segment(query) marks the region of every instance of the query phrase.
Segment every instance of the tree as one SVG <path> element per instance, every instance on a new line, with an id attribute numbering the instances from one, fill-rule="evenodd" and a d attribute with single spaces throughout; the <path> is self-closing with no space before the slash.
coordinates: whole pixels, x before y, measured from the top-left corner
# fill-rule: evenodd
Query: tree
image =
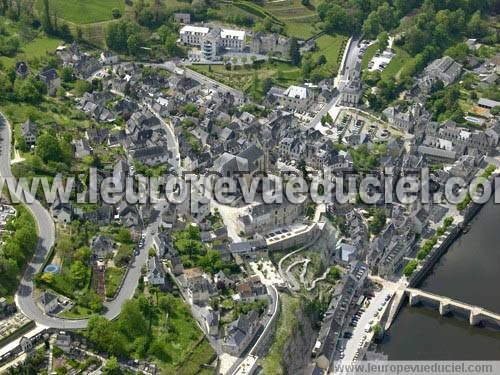
<path id="1" fill-rule="evenodd" d="M 136 56 L 139 54 L 140 50 L 141 42 L 137 34 L 133 34 L 128 37 L 127 42 L 127 49 L 129 54 L 132 55 Z"/>
<path id="2" fill-rule="evenodd" d="M 307 79 L 308 79 L 310 74 L 312 71 L 314 67 L 314 66 L 311 60 L 310 56 L 305 57 L 307 58 L 302 59 L 302 74 L 306 80 Z"/>
<path id="3" fill-rule="evenodd" d="M 105 367 L 104 365 L 102 369 L 103 374 L 110 375 L 119 375 L 123 374 L 123 372 L 120 367 L 116 357 L 112 356 L 106 361 Z"/>
<path id="4" fill-rule="evenodd" d="M 292 64 L 292 65 L 297 66 L 300 64 L 300 54 L 298 44 L 296 38 L 292 37 L 290 41 L 290 56 Z"/>
<path id="5" fill-rule="evenodd" d="M 472 16 L 467 25 L 467 31 L 470 36 L 477 38 L 481 38 L 487 35 L 488 31 L 488 26 L 486 22 L 481 19 L 481 13 L 478 9 Z"/>
<path id="6" fill-rule="evenodd" d="M 412 260 L 408 262 L 408 263 L 405 267 L 403 271 L 403 272 L 406 277 L 410 277 L 418 266 L 418 261 L 416 260 Z"/>
<path id="7" fill-rule="evenodd" d="M 328 278 L 332 281 L 336 281 L 340 279 L 341 277 L 341 272 L 338 267 L 334 267 L 336 266 L 332 267 L 331 267 L 329 272 L 328 274 Z"/>
<path id="8" fill-rule="evenodd" d="M 384 31 L 379 34 L 377 38 L 378 48 L 380 52 L 382 52 L 386 49 L 388 45 L 389 37 L 388 33 Z"/>
<path id="9" fill-rule="evenodd" d="M 0 76 L 0 98 L 3 99 L 7 98 L 8 95 L 12 92 L 12 88 L 13 88 L 12 82 L 8 76 L 4 75 Z M 14 73 L 15 75 L 15 70 Z"/>
<path id="10" fill-rule="evenodd" d="M 2 255 L 0 255 L 0 295 L 5 296 L 15 289 L 17 282 L 17 276 L 19 272 L 19 269 L 15 260 L 13 259 L 7 259 Z"/>
<path id="11" fill-rule="evenodd" d="M 363 24 L 363 31 L 367 38 L 375 38 L 382 30 L 381 21 L 379 15 L 374 11 L 369 14 L 369 15 Z"/>
<path id="12" fill-rule="evenodd" d="M 53 33 L 53 29 L 51 19 L 50 11 L 49 0 L 43 0 L 42 5 L 43 8 L 42 13 L 42 26 L 45 32 L 49 35 Z"/>
<path id="13" fill-rule="evenodd" d="M 121 21 L 110 23 L 106 30 L 106 43 L 109 48 L 118 52 L 122 52 L 123 53 L 128 51 L 128 38 L 132 33 L 136 32 L 136 28 L 127 20 L 119 20 Z"/>
<path id="14" fill-rule="evenodd" d="M 495 116 L 498 114 L 500 114 L 500 106 L 497 106 L 493 107 L 490 111 L 491 114 Z"/>
<path id="15" fill-rule="evenodd" d="M 123 357 L 127 354 L 126 345 L 126 339 L 123 334 L 116 329 L 115 323 L 109 321 L 103 317 L 94 315 L 89 320 L 86 335 L 90 341 L 92 341 L 98 350 L 106 352 L 113 356 L 119 357 Z M 126 301 L 125 304 L 131 301 Z"/>
<path id="16" fill-rule="evenodd" d="M 166 314 L 171 314 L 173 310 L 173 306 L 177 303 L 174 297 L 170 294 L 165 294 L 160 297 L 158 303 L 158 307 Z"/>
<path id="17" fill-rule="evenodd" d="M 395 15 L 396 13 L 395 9 L 392 7 L 386 2 L 383 3 L 383 4 L 378 7 L 376 11 L 381 23 L 382 28 L 387 31 L 391 30 L 393 27 L 397 26 L 398 21 Z"/>
<path id="18" fill-rule="evenodd" d="M 62 80 L 67 83 L 69 82 L 73 82 L 74 80 L 74 73 L 72 68 L 70 67 L 63 67 L 59 72 L 60 75 Z"/>
<path id="19" fill-rule="evenodd" d="M 23 152 L 25 152 L 29 151 L 30 148 L 26 141 L 22 135 L 18 135 L 16 138 L 15 144 L 17 149 Z"/>
<path id="20" fill-rule="evenodd" d="M 77 95 L 78 96 L 82 96 L 87 92 L 92 92 L 92 84 L 89 82 L 85 80 L 78 80 L 75 84 L 75 91 Z"/>
<path id="21" fill-rule="evenodd" d="M 58 33 L 59 37 L 68 43 L 73 41 L 73 36 L 71 33 L 69 26 L 65 23 L 59 28 Z"/>
<path id="22" fill-rule="evenodd" d="M 81 28 L 79 27 L 77 27 L 76 32 L 76 40 L 77 42 L 81 42 L 83 39 L 83 32 Z"/>
<path id="23" fill-rule="evenodd" d="M 364 17 L 362 12 L 358 9 L 348 9 L 344 6 L 337 4 L 332 5 L 329 1 L 318 5 L 318 13 L 324 24 L 324 30 L 328 33 L 350 33 L 358 31 L 361 25 L 361 21 Z"/>
<path id="24" fill-rule="evenodd" d="M 273 20 L 271 18 L 266 16 L 263 22 L 263 26 L 266 31 L 271 31 L 273 26 Z"/>
<path id="25" fill-rule="evenodd" d="M 144 312 L 140 309 L 138 300 L 127 300 L 123 305 L 121 314 L 118 323 L 120 330 L 124 335 L 130 339 L 134 339 L 135 337 L 142 336 L 146 334 L 147 325 Z"/>
<path id="26" fill-rule="evenodd" d="M 22 227 L 16 228 L 16 232 L 14 236 L 14 240 L 16 240 L 19 244 L 22 252 L 26 254 L 30 254 L 36 246 L 38 241 L 38 237 L 36 232 L 33 227 L 23 226 Z"/>
<path id="27" fill-rule="evenodd" d="M 133 243 L 132 236 L 130 232 L 131 231 L 126 228 L 122 228 L 124 227 L 120 228 L 115 236 L 115 240 L 123 244 L 129 244 Z"/>
<path id="28" fill-rule="evenodd" d="M 176 39 L 177 39 L 175 35 L 170 35 L 165 38 L 165 44 L 164 42 L 165 49 L 168 55 L 171 56 L 176 56 L 180 54 L 180 50 L 177 44 Z"/>
<path id="29" fill-rule="evenodd" d="M 373 331 L 374 335 L 378 338 L 380 338 L 383 331 L 381 325 L 379 323 L 375 323 L 377 324 L 373 325 Z"/>
<path id="30" fill-rule="evenodd" d="M 80 289 L 84 286 L 87 279 L 88 271 L 84 264 L 80 261 L 78 260 L 74 262 L 73 263 L 70 268 L 71 279 L 74 284 L 75 288 L 76 289 Z"/>
<path id="31" fill-rule="evenodd" d="M 444 53 L 445 55 L 449 56 L 455 60 L 459 62 L 465 62 L 466 59 L 469 52 L 469 48 L 467 44 L 465 43 L 459 43 L 447 49 Z"/>
<path id="32" fill-rule="evenodd" d="M 61 161 L 61 155 L 62 151 L 58 140 L 52 135 L 48 133 L 43 133 L 45 134 L 40 135 L 37 140 L 36 155 L 40 157 L 42 161 L 46 163 L 50 161 Z"/>
<path id="33" fill-rule="evenodd" d="M 14 84 L 14 92 L 15 96 L 18 100 L 32 104 L 36 104 L 42 101 L 42 93 L 40 88 L 30 79 L 26 79 L 24 80 L 16 80 Z"/>
<path id="34" fill-rule="evenodd" d="M 120 10 L 117 8 L 113 8 L 112 11 L 112 17 L 115 19 L 121 18 L 122 15 Z"/>
<path id="35" fill-rule="evenodd" d="M 379 234 L 384 227 L 385 225 L 386 219 L 386 215 L 385 210 L 381 209 L 375 209 L 371 212 L 373 212 L 372 220 L 370 221 L 369 226 L 370 232 L 374 234 Z"/>
<path id="36" fill-rule="evenodd" d="M 322 54 L 318 57 L 317 61 L 317 65 L 323 65 L 327 63 L 327 61 L 326 57 Z"/>
<path id="37" fill-rule="evenodd" d="M 267 77 L 263 82 L 263 90 L 264 96 L 270 90 L 273 84 L 273 80 L 271 78 Z"/>
<path id="38" fill-rule="evenodd" d="M 92 254 L 91 250 L 88 246 L 84 246 L 77 249 L 74 254 L 74 259 L 77 260 L 78 260 L 84 263 L 88 263 L 90 259 Z"/>

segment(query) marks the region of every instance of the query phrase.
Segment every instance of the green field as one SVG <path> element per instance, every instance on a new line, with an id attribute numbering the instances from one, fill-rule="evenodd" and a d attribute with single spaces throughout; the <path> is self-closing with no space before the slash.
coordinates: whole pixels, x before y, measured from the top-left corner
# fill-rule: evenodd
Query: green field
<path id="1" fill-rule="evenodd" d="M 70 22 L 77 24 L 85 24 L 112 20 L 112 10 L 115 8 L 119 9 L 123 15 L 125 8 L 125 4 L 124 0 L 51 0 L 50 3 L 52 10 L 56 10 L 58 17 Z M 38 9 L 41 9 L 41 1 L 38 0 Z"/>
<path id="2" fill-rule="evenodd" d="M 288 35 L 295 37 L 299 39 L 306 39 L 311 37 L 321 31 L 317 27 L 317 22 L 305 22 L 301 21 L 287 21 L 285 25 L 285 29 Z"/>
<path id="3" fill-rule="evenodd" d="M 317 51 L 313 52 L 313 59 L 317 59 L 320 55 L 324 55 L 326 57 L 327 63 L 323 66 L 321 68 L 323 75 L 328 76 L 336 75 L 341 61 L 346 42 L 348 38 L 344 36 L 340 35 L 323 35 L 317 39 L 316 38 Z"/>
<path id="4" fill-rule="evenodd" d="M 21 43 L 21 51 L 17 53 L 15 57 L 10 58 L 5 56 L 0 57 L 0 61 L 6 66 L 14 65 L 18 61 L 28 61 L 35 58 L 40 58 L 45 56 L 49 52 L 55 52 L 56 47 L 63 43 L 60 39 L 50 38 L 46 36 L 41 36 L 36 38 L 30 42 L 26 44 Z"/>

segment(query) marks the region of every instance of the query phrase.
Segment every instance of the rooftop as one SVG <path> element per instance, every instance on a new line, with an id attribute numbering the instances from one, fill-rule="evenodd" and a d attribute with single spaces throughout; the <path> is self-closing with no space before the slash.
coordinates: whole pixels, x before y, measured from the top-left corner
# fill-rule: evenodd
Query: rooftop
<path id="1" fill-rule="evenodd" d="M 206 34 L 208 33 L 210 29 L 207 27 L 196 26 L 190 25 L 185 25 L 187 26 L 183 26 L 180 31 L 180 34 L 191 33 L 197 33 Z"/>
<path id="2" fill-rule="evenodd" d="M 297 86 L 292 85 L 292 86 L 285 90 L 284 95 L 288 97 L 291 97 L 299 99 L 306 99 L 308 95 L 307 94 L 307 90 L 305 87 Z"/>
<path id="3" fill-rule="evenodd" d="M 245 31 L 241 30 L 227 29 L 221 29 L 221 37 L 224 38 L 228 38 L 235 39 L 244 40 L 245 36 Z"/>

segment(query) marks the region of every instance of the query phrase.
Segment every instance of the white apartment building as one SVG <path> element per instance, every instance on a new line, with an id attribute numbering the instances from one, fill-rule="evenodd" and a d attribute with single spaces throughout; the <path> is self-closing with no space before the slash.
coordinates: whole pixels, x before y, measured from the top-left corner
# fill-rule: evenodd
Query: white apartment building
<path id="1" fill-rule="evenodd" d="M 204 58 L 208 60 L 215 60 L 222 48 L 234 52 L 241 52 L 245 47 L 245 39 L 246 33 L 242 30 L 224 29 L 187 25 L 181 28 L 179 41 L 184 45 L 199 47 Z"/>
<path id="2" fill-rule="evenodd" d="M 180 40 L 182 44 L 196 46 L 200 47 L 202 43 L 203 38 L 208 34 L 210 30 L 208 27 L 203 27 L 190 25 L 186 25 L 181 28 L 180 33 Z"/>
<path id="3" fill-rule="evenodd" d="M 245 31 L 241 30 L 225 29 L 221 29 L 220 36 L 221 36 L 222 46 L 228 50 L 240 52 L 244 49 L 245 45 L 245 35 L 246 35 Z"/>

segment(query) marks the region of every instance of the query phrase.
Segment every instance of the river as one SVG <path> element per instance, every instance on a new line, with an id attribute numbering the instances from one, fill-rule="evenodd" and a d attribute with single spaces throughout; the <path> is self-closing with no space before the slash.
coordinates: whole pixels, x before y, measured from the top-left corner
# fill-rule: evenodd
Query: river
<path id="1" fill-rule="evenodd" d="M 489 201 L 472 222 L 470 231 L 459 238 L 454 242 L 419 287 L 424 290 L 483 307 L 495 312 L 500 312 L 500 205 Z M 467 321 L 449 317 L 441 317 L 437 311 L 424 307 L 412 307 L 404 306 L 383 341 L 379 346 L 379 350 L 387 355 L 392 360 L 500 360 L 500 333 L 478 327 L 471 327 Z"/>

